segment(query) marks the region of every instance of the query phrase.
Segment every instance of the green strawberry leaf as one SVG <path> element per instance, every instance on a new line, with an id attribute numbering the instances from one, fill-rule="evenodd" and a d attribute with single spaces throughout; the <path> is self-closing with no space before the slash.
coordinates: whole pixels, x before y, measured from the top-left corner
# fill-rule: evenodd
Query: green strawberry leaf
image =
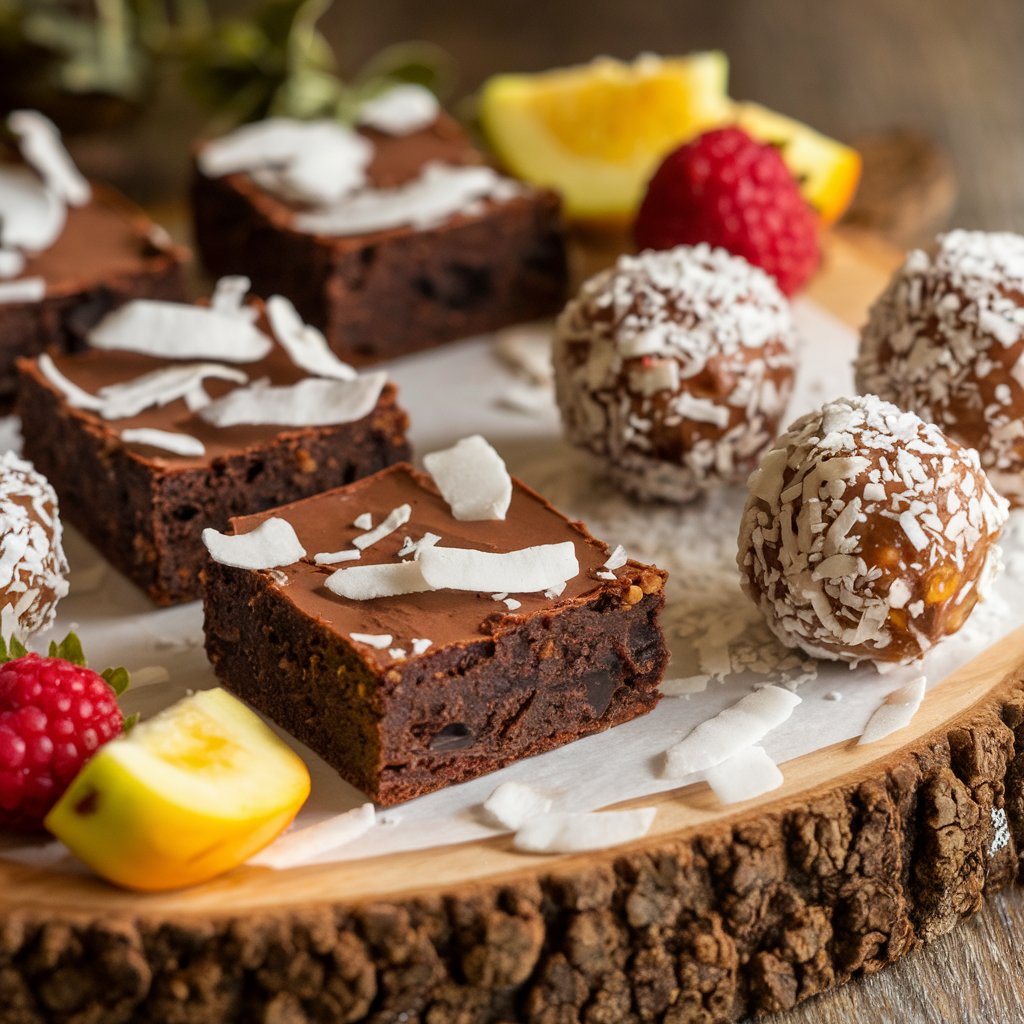
<path id="1" fill-rule="evenodd" d="M 50 657 L 59 658 L 79 666 L 86 666 L 87 664 L 80 640 L 75 633 L 71 632 L 59 643 L 51 641 L 48 653 Z"/>
<path id="2" fill-rule="evenodd" d="M 126 669 L 122 667 L 116 668 L 107 668 L 100 674 L 118 697 L 122 696 L 128 688 L 130 684 L 130 676 Z"/>

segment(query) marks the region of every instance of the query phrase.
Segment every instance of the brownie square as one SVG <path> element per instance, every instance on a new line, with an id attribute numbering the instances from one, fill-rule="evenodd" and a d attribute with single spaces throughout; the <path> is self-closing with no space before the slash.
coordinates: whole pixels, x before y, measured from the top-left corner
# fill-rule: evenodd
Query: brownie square
<path id="1" fill-rule="evenodd" d="M 304 233 L 293 226 L 300 205 L 286 202 L 260 187 L 249 175 L 240 173 L 209 179 L 196 169 L 193 186 L 194 227 L 197 249 L 211 275 L 242 273 L 250 277 L 260 294 L 286 293 L 306 319 L 324 331 L 333 349 L 344 358 L 361 366 L 515 323 L 556 314 L 566 299 L 567 263 L 560 223 L 560 200 L 554 192 L 524 186 L 502 200 L 486 199 L 432 228 L 401 227 L 355 236 L 327 236 Z M 477 164 L 483 160 L 454 121 L 443 115 L 433 125 L 404 136 L 388 136 L 368 129 L 362 132 L 376 147 L 367 177 L 372 187 L 389 188 L 409 182 L 431 161 L 455 165 Z"/>
<path id="2" fill-rule="evenodd" d="M 215 427 L 190 410 L 183 398 L 124 419 L 106 420 L 96 413 L 72 406 L 63 392 L 48 380 L 36 359 L 20 359 L 18 403 L 26 456 L 51 481 L 59 497 L 62 517 L 81 531 L 110 561 L 161 606 L 189 600 L 200 596 L 199 574 L 206 558 L 201 536 L 204 527 L 225 528 L 231 516 L 262 510 L 348 483 L 408 457 L 407 416 L 398 403 L 396 387 L 386 383 L 374 409 L 360 420 L 336 425 L 285 429 L 271 424 Z M 56 367 L 72 382 L 93 395 L 106 385 L 130 380 L 152 371 L 182 363 L 132 352 L 92 350 L 53 356 Z M 203 456 L 181 456 L 140 443 L 126 443 L 119 434 L 126 428 L 152 428 L 191 435 L 205 444 Z M 253 381 L 266 377 L 272 385 L 290 385 L 306 377 L 276 344 L 260 362 L 236 364 Z M 204 387 L 214 400 L 240 385 L 208 378 Z"/>
<path id="3" fill-rule="evenodd" d="M 84 334 L 110 311 L 134 298 L 181 300 L 185 298 L 184 264 L 188 251 L 167 241 L 162 231 L 137 207 L 109 186 L 92 182 L 92 198 L 86 206 L 68 207 L 66 225 L 51 248 L 28 257 L 19 278 L 41 277 L 47 284 L 44 298 L 32 301 L 0 302 L 0 409 L 12 401 L 16 387 L 15 360 L 20 356 L 36 355 L 51 346 L 67 352 L 82 347 Z"/>
<path id="4" fill-rule="evenodd" d="M 608 547 L 590 535 L 582 524 L 568 521 L 533 490 L 516 480 L 506 520 L 456 522 L 429 476 L 399 464 L 349 486 L 266 512 L 231 520 L 232 532 L 245 534 L 273 515 L 290 522 L 307 553 L 302 561 L 276 569 L 248 571 L 211 561 L 206 567 L 204 605 L 207 654 L 223 684 L 317 752 L 346 779 L 382 805 L 391 805 L 486 773 L 644 714 L 654 708 L 668 653 L 658 620 L 664 601 L 665 572 L 630 560 L 608 579 L 596 576 L 608 558 Z M 490 594 L 443 590 L 357 601 L 337 597 L 323 585 L 336 566 L 315 564 L 314 554 L 347 548 L 361 529 L 349 524 L 368 511 L 375 524 L 403 503 L 411 506 L 410 522 L 341 566 L 396 562 L 405 540 L 433 532 L 443 545 L 498 552 L 572 540 L 581 571 L 558 596 L 516 593 L 512 609 Z M 353 638 L 353 634 L 391 638 L 383 648 Z"/>

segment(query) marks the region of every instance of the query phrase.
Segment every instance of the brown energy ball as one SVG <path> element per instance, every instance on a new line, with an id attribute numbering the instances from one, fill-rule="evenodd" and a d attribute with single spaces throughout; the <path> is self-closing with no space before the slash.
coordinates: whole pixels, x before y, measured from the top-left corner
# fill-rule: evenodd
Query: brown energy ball
<path id="1" fill-rule="evenodd" d="M 557 396 L 568 440 L 598 456 L 617 485 L 643 498 L 683 502 L 715 486 L 743 481 L 773 438 L 792 389 L 796 360 L 796 336 L 789 304 L 771 277 L 740 258 L 704 244 L 621 257 L 615 265 L 590 279 L 560 315 L 555 332 L 554 359 Z"/>
<path id="2" fill-rule="evenodd" d="M 795 422 L 767 453 L 749 481 L 750 493 L 741 524 L 738 557 L 744 590 L 761 609 L 772 631 L 783 643 L 824 659 L 910 663 L 962 626 L 1000 565 L 996 540 L 1007 517 L 1007 503 L 994 492 L 974 452 L 947 439 L 937 427 L 872 395 L 834 401 Z"/>
<path id="3" fill-rule="evenodd" d="M 935 423 L 959 443 L 976 448 L 994 488 L 1016 505 L 1024 504 L 1024 237 L 1008 233 L 956 231 L 939 237 L 934 252 L 913 251 L 873 307 L 862 333 L 856 372 L 858 390 L 878 395 Z"/>
<path id="4" fill-rule="evenodd" d="M 53 620 L 57 604 L 68 592 L 68 566 L 62 546 L 62 531 L 56 495 L 48 481 L 27 462 L 8 452 L 0 456 L 0 633 L 7 642 L 13 634 L 22 640 L 49 626 Z"/>

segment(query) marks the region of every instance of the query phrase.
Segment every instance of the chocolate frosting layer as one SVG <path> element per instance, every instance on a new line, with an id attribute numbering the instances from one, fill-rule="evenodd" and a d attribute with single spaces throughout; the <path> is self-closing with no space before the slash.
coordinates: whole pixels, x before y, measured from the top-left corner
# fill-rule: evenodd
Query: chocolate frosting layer
<path id="1" fill-rule="evenodd" d="M 96 287 L 117 278 L 134 276 L 154 263 L 164 263 L 169 259 L 179 261 L 185 258 L 185 249 L 172 245 L 163 246 L 154 242 L 156 226 L 141 210 L 111 187 L 92 182 L 92 200 L 83 207 L 68 207 L 64 230 L 51 247 L 26 259 L 26 265 L 19 277 L 41 277 L 47 282 L 47 296 L 66 295 Z"/>
<path id="2" fill-rule="evenodd" d="M 412 640 L 421 637 L 433 641 L 427 655 L 448 644 L 473 642 L 515 627 L 524 616 L 571 602 L 604 587 L 619 592 L 625 583 L 594 578 L 608 557 L 608 546 L 594 538 L 581 523 L 572 523 L 524 483 L 514 479 L 512 499 L 506 520 L 456 521 L 429 476 L 405 464 L 399 464 L 350 485 L 262 513 L 232 519 L 234 533 L 247 533 L 269 517 L 281 517 L 291 523 L 308 555 L 302 562 L 265 572 L 270 586 L 321 626 L 349 638 L 352 633 L 393 636 L 391 647 L 402 649 L 412 659 Z M 556 599 L 538 594 L 512 594 L 522 605 L 513 613 L 489 594 L 442 590 L 362 601 L 341 598 L 325 588 L 324 582 L 337 568 L 399 562 L 398 552 L 407 536 L 417 540 L 428 532 L 441 536 L 440 545 L 496 552 L 572 541 L 581 570 Z M 316 553 L 347 549 L 363 530 L 351 525 L 358 516 L 369 511 L 375 527 L 396 506 L 411 505 L 410 522 L 364 551 L 360 560 L 319 567 L 312 562 Z M 390 652 L 352 641 L 365 660 L 383 671 L 398 661 Z M 635 570 L 627 566 L 617 571 L 625 575 Z"/>
<path id="3" fill-rule="evenodd" d="M 374 156 L 367 171 L 368 183 L 375 188 L 393 188 L 409 182 L 420 175 L 425 165 L 432 162 L 461 166 L 485 164 L 484 157 L 472 144 L 461 126 L 447 114 L 442 114 L 432 125 L 407 135 L 391 136 L 369 129 L 361 129 L 361 133 L 372 142 L 375 148 Z M 299 203 L 287 201 L 261 188 L 247 173 L 237 173 L 227 177 L 233 188 L 243 195 L 271 222 L 283 227 L 290 227 L 296 213 L 309 208 Z M 378 239 L 416 231 L 410 226 L 402 226 L 358 236 L 322 236 L 323 242 L 339 250 L 347 250 L 363 246 L 368 238 Z M 480 216 L 495 207 L 495 200 L 485 199 L 479 203 Z M 458 223 L 469 216 L 457 213 L 451 222 Z M 504 202 L 517 202 L 514 196 Z"/>
<path id="4" fill-rule="evenodd" d="M 123 429 L 146 427 L 191 435 L 204 443 L 207 452 L 201 457 L 181 456 L 149 446 L 132 443 L 125 446 L 145 457 L 148 462 L 176 469 L 209 466 L 214 460 L 290 436 L 302 436 L 305 431 L 318 428 L 282 428 L 274 424 L 243 425 L 221 428 L 212 426 L 187 407 L 183 398 L 162 406 L 148 408 L 135 416 L 107 421 L 94 412 L 77 409 L 73 412 L 89 424 L 90 429 L 105 432 L 115 444 L 124 444 L 119 436 Z M 50 353 L 53 361 L 62 374 L 87 392 L 95 394 L 104 386 L 128 381 L 155 370 L 202 361 L 198 359 L 172 360 L 124 351 L 88 350 L 71 354 Z M 309 376 L 294 364 L 276 341 L 267 356 L 258 362 L 229 364 L 248 375 L 249 383 L 266 377 L 272 385 L 291 385 Z M 244 385 L 216 379 L 206 379 L 204 386 L 212 400 Z M 385 385 L 377 407 L 395 403 L 397 392 L 391 383 Z M 30 371 L 40 383 L 63 397 L 63 393 L 49 383 L 33 360 Z M 269 337 L 274 338 L 262 317 L 258 325 Z"/>

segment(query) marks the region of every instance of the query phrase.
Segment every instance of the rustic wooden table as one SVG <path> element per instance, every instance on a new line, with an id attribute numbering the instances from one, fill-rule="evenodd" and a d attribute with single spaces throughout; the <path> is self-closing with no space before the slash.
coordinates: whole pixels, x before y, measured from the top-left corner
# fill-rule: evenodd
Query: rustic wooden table
<path id="1" fill-rule="evenodd" d="M 540 69 L 605 53 L 626 57 L 646 49 L 669 53 L 719 46 L 731 55 L 733 94 L 759 100 L 846 139 L 863 138 L 894 125 L 908 126 L 930 134 L 951 157 L 960 196 L 951 219 L 958 225 L 1024 231 L 1024 66 L 1018 56 L 1024 33 L 1024 5 L 1017 0 L 993 0 L 983 5 L 947 0 L 781 0 L 760 4 L 738 0 L 639 0 L 568 0 L 541 6 L 514 0 L 499 5 L 470 0 L 377 0 L 339 5 L 326 24 L 345 62 L 353 64 L 385 43 L 404 37 L 427 38 L 444 46 L 458 59 L 464 92 L 497 69 Z M 1018 888 L 993 897 L 978 915 L 927 949 L 885 971 L 813 1000 L 776 1021 L 780 1024 L 828 1024 L 857 1021 L 941 1024 L 1013 1022 L 1024 1019 L 1024 891 Z"/>

